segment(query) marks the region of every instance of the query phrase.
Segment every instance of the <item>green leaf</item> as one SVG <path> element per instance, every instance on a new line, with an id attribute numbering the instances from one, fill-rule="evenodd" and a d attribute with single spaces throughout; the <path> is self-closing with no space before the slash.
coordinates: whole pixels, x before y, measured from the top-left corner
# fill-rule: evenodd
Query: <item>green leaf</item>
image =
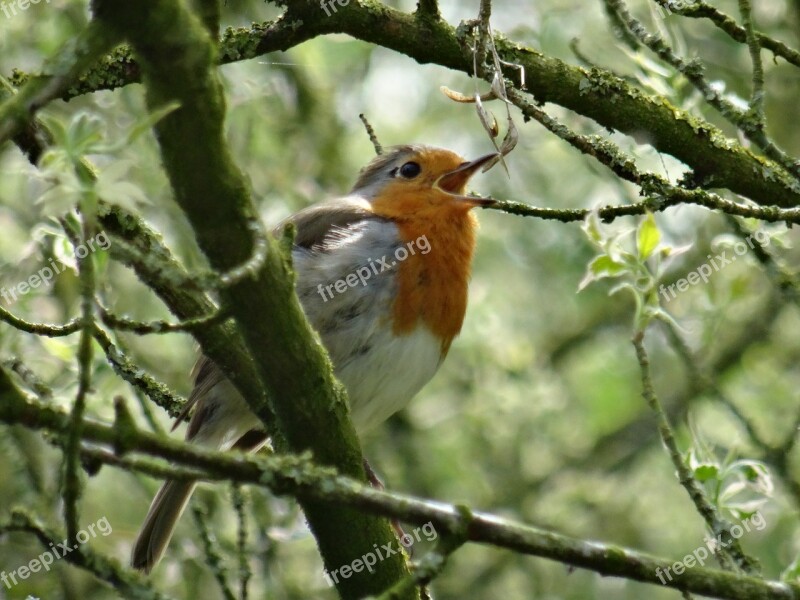
<path id="1" fill-rule="evenodd" d="M 66 151 L 76 162 L 81 159 L 84 155 L 94 153 L 95 148 L 102 142 L 105 132 L 105 125 L 101 118 L 95 115 L 85 112 L 79 112 L 72 120 L 68 128 L 64 146 Z"/>
<path id="2" fill-rule="evenodd" d="M 718 466 L 711 464 L 702 464 L 694 468 L 694 475 L 697 480 L 701 482 L 705 482 L 711 480 L 718 479 L 719 471 Z"/>
<path id="3" fill-rule="evenodd" d="M 641 224 L 638 231 L 637 242 L 637 248 L 640 259 L 645 260 L 650 256 L 658 245 L 660 240 L 660 233 L 655 222 L 654 217 L 652 213 L 648 213 L 646 217 Z"/>
<path id="4" fill-rule="evenodd" d="M 616 261 L 607 254 L 603 254 L 594 258 L 589 265 L 585 276 L 579 285 L 578 291 L 580 292 L 591 283 L 600 279 L 610 277 L 618 277 L 626 273 L 627 269 L 625 265 Z"/>

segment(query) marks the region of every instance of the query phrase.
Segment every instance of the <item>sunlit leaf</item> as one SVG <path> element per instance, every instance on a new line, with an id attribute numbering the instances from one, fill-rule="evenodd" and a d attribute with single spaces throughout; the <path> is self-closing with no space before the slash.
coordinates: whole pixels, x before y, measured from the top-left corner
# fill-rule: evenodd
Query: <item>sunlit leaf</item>
<path id="1" fill-rule="evenodd" d="M 649 212 L 638 228 L 637 245 L 638 254 L 641 260 L 647 260 L 658 245 L 660 238 L 660 233 L 655 222 L 654 216 Z"/>

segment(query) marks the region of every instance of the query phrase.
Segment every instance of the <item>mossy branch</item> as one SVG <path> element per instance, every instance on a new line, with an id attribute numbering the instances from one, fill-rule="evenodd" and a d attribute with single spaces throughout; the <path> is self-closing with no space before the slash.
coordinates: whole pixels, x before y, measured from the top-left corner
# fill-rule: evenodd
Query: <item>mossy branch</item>
<path id="1" fill-rule="evenodd" d="M 93 443 L 83 447 L 83 454 L 89 459 L 158 477 L 215 481 L 235 481 L 264 487 L 276 494 L 316 500 L 330 507 L 347 506 L 368 513 L 382 515 L 421 525 L 430 522 L 440 535 L 546 558 L 602 574 L 662 585 L 655 571 L 670 568 L 675 562 L 614 545 L 582 540 L 457 506 L 375 489 L 362 482 L 337 474 L 332 468 L 319 466 L 307 455 L 240 456 L 210 451 L 143 431 L 135 427 L 124 406 L 117 401 L 117 423 L 112 426 L 88 420 L 84 424 L 84 441 Z M 767 580 L 708 568 L 694 567 L 666 582 L 667 587 L 712 597 L 733 600 L 761 600 L 793 599 L 800 595 L 800 585 Z M 62 434 L 69 430 L 69 414 L 27 398 L 19 391 L 4 370 L 0 369 L 0 422 L 22 424 L 31 429 Z M 142 454 L 168 461 L 140 458 L 135 454 Z M 113 452 L 95 445 L 113 448 Z"/>
<path id="2" fill-rule="evenodd" d="M 155 125 L 163 161 L 177 201 L 193 227 L 197 242 L 215 272 L 226 273 L 257 255 L 265 259 L 254 270 L 234 279 L 219 294 L 229 307 L 271 399 L 271 407 L 259 403 L 257 398 L 246 398 L 252 409 L 268 425 L 274 413 L 288 447 L 295 452 L 311 451 L 321 464 L 335 465 L 342 473 L 364 480 L 363 459 L 355 431 L 349 419 L 344 388 L 334 380 L 332 368 L 323 349 L 307 322 L 295 292 L 290 260 L 291 241 L 265 238 L 265 252 L 255 252 L 258 238 L 249 225 L 258 219 L 243 175 L 233 163 L 222 129 L 226 106 L 215 68 L 215 45 L 199 19 L 182 4 L 169 0 L 152 0 L 136 7 L 109 1 L 96 2 L 96 18 L 128 38 L 137 53 L 151 111 L 176 101 L 181 107 Z M 370 551 L 375 543 L 390 543 L 394 536 L 388 521 L 311 499 L 300 499 L 326 565 L 331 571 Z M 409 573 L 402 555 L 382 560 L 373 573 L 363 572 L 337 582 L 337 589 L 344 598 L 354 598 L 381 591 Z"/>
<path id="3" fill-rule="evenodd" d="M 666 98 L 648 95 L 612 73 L 598 68 L 586 69 L 571 65 L 516 43 L 495 32 L 497 50 L 504 61 L 522 67 L 527 75 L 525 91 L 532 93 L 538 102 L 553 102 L 593 119 L 602 126 L 622 132 L 682 161 L 693 170 L 693 180 L 703 188 L 726 188 L 759 204 L 792 207 L 800 205 L 800 186 L 774 162 L 756 155 L 709 123 L 674 106 Z M 280 19 L 246 28 L 228 29 L 222 35 L 216 60 L 221 63 L 235 62 L 290 48 L 320 35 L 339 33 L 397 51 L 423 63 L 431 63 L 472 74 L 473 66 L 467 30 L 454 27 L 440 19 L 420 18 L 369 0 L 350 3 L 327 17 L 317 2 L 294 0 Z M 114 88 L 140 79 L 140 68 L 126 49 L 118 49 L 105 63 L 89 73 L 75 89 L 75 94 Z M 11 81 L 17 86 L 28 80 L 24 74 L 16 73 Z"/>

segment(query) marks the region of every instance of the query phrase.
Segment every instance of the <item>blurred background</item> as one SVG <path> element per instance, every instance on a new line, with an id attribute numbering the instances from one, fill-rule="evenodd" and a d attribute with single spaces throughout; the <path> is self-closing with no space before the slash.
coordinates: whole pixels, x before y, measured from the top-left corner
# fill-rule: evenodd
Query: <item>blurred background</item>
<path id="1" fill-rule="evenodd" d="M 677 560 L 704 543 L 705 527 L 678 481 L 644 400 L 631 338 L 634 306 L 628 294 L 609 295 L 606 281 L 576 292 L 595 251 L 578 226 L 484 210 L 465 326 L 439 373 L 408 407 L 364 441 L 365 452 L 390 489 L 469 506 L 579 538 L 612 543 Z M 288 51 L 220 68 L 228 96 L 228 138 L 267 225 L 330 195 L 346 193 L 374 152 L 358 115 L 367 115 L 383 145 L 416 142 L 448 147 L 471 159 L 493 149 L 471 105 L 453 103 L 438 90 L 441 85 L 469 94 L 488 87 L 465 76 L 341 36 L 327 36 Z M 776 445 L 790 435 L 800 409 L 800 320 L 797 310 L 750 253 L 665 304 L 698 359 L 765 440 Z M 746 533 L 741 541 L 769 578 L 790 577 L 800 547 L 797 500 L 771 466 L 753 462 L 764 458 L 738 419 L 712 394 L 699 391 L 659 327 L 647 334 L 656 390 L 674 418 L 680 447 L 710 469 L 709 492 L 733 521 L 757 507 L 767 523 L 763 530 Z M 574 51 L 705 118 L 737 137 L 681 78 L 646 54 L 628 50 L 612 33 L 602 3 L 573 0 L 494 1 L 493 27 L 512 39 L 573 64 L 583 64 Z M 436 598 L 676 599 L 678 592 L 566 568 L 560 563 L 470 544 L 456 553 L 432 589 Z M 520 134 L 519 147 L 507 158 L 509 176 L 499 167 L 472 180 L 478 193 L 559 209 L 635 202 L 639 192 L 512 109 Z M 321 561 L 294 503 L 247 488 L 252 598 L 334 598 L 323 577 Z M 48 203 L 35 202 L 50 186 L 14 147 L 6 144 L 0 153 L 0 286 L 12 286 L 69 250 Z M 0 424 L 0 521 L 18 504 L 37 512 L 53 527 L 61 527 L 58 477 L 61 455 L 39 435 Z M 49 0 L 0 19 L 0 73 L 33 72 L 88 22 L 88 3 Z M 708 23 L 680 18 L 639 0 L 630 7 L 648 26 L 659 29 L 682 55 L 703 58 L 709 79 L 740 103 L 750 96 L 749 52 Z M 105 467 L 87 480 L 81 517 L 84 527 L 105 517 L 114 532 L 91 540 L 91 546 L 127 564 L 132 540 L 160 482 Z M 127 178 L 148 199 L 137 208 L 190 269 L 203 265 L 185 220 L 172 201 L 153 136 L 148 133 L 115 154 L 92 157 L 101 169 L 128 160 Z M 691 247 L 667 267 L 664 282 L 674 282 L 717 254 L 733 226 L 724 216 L 688 205 L 655 215 L 665 245 Z M 1 324 L 0 360 L 20 359 L 55 391 L 53 402 L 69 406 L 76 390 L 75 336 L 51 340 L 23 334 Z M 199 600 L 223 597 L 206 565 L 191 512 L 187 511 L 164 561 L 151 576 L 158 590 Z M 143 368 L 181 394 L 188 395 L 196 345 L 185 335 L 139 337 L 120 333 L 115 340 Z M 82 111 L 101 118 L 109 141 L 120 141 L 145 113 L 142 86 L 134 85 L 52 104 L 44 114 L 65 124 Z M 800 72 L 765 51 L 768 131 L 785 151 L 800 155 L 800 131 L 797 127 Z M 0 598 L 114 598 L 116 592 L 60 560 L 49 573 L 38 573 L 11 589 L 0 586 Z M 159 300 L 120 264 L 103 259 L 104 299 L 119 312 L 144 321 L 169 317 Z M 76 274 L 67 270 L 49 287 L 37 289 L 6 308 L 33 321 L 62 322 L 79 313 Z M 236 520 L 229 486 L 203 486 L 193 498 L 225 552 L 230 581 L 236 582 Z M 640 166 L 677 181 L 686 166 L 556 106 L 545 108 L 578 132 L 608 136 L 636 157 Z M 799 44 L 800 2 L 769 0 L 753 4 L 757 28 L 792 45 Z M 115 376 L 98 350 L 91 415 L 109 421 L 113 395 L 122 394 L 147 427 L 134 391 Z M 0 537 L 0 570 L 12 571 L 45 550 L 29 534 Z M 242 27 L 279 16 L 276 8 L 254 0 L 224 5 L 224 25 Z M 787 266 L 797 265 L 796 233 L 780 225 L 748 224 L 769 234 L 770 247 Z M 440 1 L 443 17 L 452 24 L 477 16 L 478 1 Z M 627 217 L 605 227 L 630 239 L 638 221 Z M 712 4 L 738 18 L 737 2 L 716 0 Z M 164 430 L 171 422 L 162 409 L 149 405 Z M 788 457 L 788 474 L 800 478 L 795 452 Z M 415 9 L 413 0 L 387 3 L 406 12 Z M 502 106 L 488 105 L 504 123 Z"/>

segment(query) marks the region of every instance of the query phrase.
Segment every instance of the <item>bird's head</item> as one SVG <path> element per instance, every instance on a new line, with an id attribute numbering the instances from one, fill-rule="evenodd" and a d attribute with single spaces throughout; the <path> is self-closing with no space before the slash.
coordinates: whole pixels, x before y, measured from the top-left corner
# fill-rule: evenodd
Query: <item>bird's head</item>
<path id="1" fill-rule="evenodd" d="M 371 161 L 361 172 L 351 193 L 369 201 L 374 212 L 381 216 L 394 219 L 440 215 L 461 211 L 465 213 L 474 207 L 490 205 L 495 201 L 466 195 L 466 184 L 477 171 L 498 157 L 496 153 L 489 154 L 472 161 L 465 161 L 460 155 L 445 149 L 421 145 L 393 146 Z"/>

